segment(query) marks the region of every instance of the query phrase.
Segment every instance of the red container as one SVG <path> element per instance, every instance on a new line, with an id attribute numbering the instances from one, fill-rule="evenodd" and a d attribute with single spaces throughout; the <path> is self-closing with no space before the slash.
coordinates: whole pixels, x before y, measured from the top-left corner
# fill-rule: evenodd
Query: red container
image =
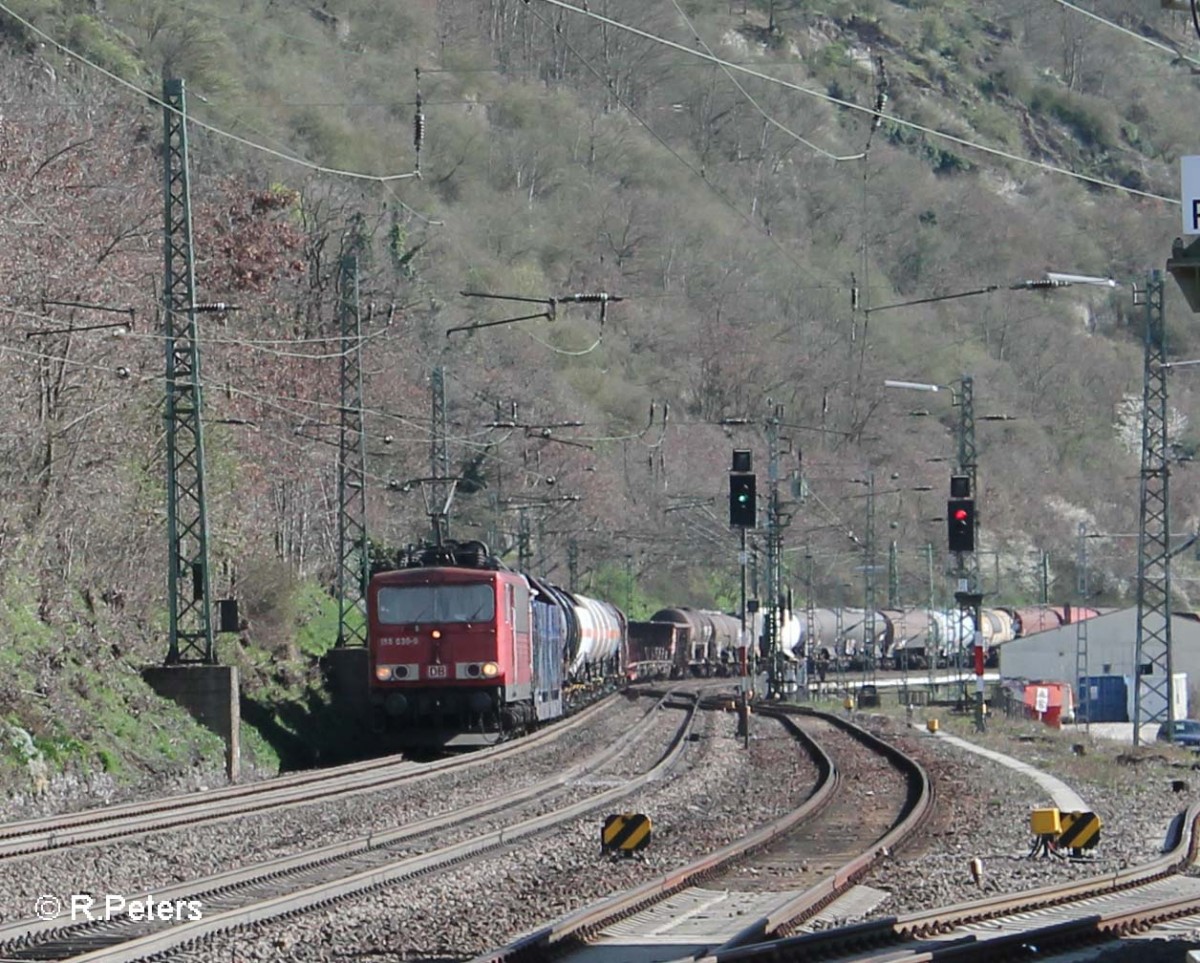
<path id="1" fill-rule="evenodd" d="M 1072 687 L 1066 682 L 1038 681 L 1025 684 L 1023 701 L 1027 717 L 1038 719 L 1046 724 L 1058 728 L 1064 722 L 1074 721 L 1074 703 Z"/>

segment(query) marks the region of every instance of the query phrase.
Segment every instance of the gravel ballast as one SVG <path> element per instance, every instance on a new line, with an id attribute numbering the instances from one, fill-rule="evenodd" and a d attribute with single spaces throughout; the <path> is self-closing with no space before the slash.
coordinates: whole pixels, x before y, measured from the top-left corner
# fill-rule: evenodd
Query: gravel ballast
<path id="1" fill-rule="evenodd" d="M 177 957 L 190 960 L 265 959 L 334 960 L 358 953 L 378 953 L 387 960 L 462 959 L 486 950 L 616 890 L 656 877 L 743 834 L 797 805 L 812 789 L 816 769 L 781 725 L 756 717 L 749 751 L 742 747 L 732 713 L 705 713 L 679 766 L 620 807 L 652 815 L 655 840 L 643 859 L 615 860 L 598 855 L 599 818 L 594 816 L 448 875 L 433 875 L 288 921 L 226 937 Z M 937 811 L 916 840 L 895 852 L 863 882 L 889 894 L 875 913 L 894 915 L 1111 871 L 1149 860 L 1159 853 L 1170 820 L 1195 797 L 1200 777 L 1186 751 L 1165 747 L 1131 748 L 1017 719 L 992 718 L 987 734 L 975 734 L 970 719 L 941 712 L 941 728 L 1054 773 L 1080 794 L 1103 820 L 1101 844 L 1089 862 L 1030 858 L 1029 810 L 1051 804 L 1045 791 L 1030 780 L 931 735 L 908 725 L 901 709 L 854 719 L 918 758 L 928 770 L 937 795 Z M 577 761 L 640 717 L 649 703 L 642 701 L 613 714 L 561 750 L 528 762 L 437 783 L 439 796 L 393 790 L 319 803 L 296 810 L 148 836 L 132 843 L 100 845 L 11 863 L 0 877 L 0 905 L 9 918 L 26 915 L 40 893 L 130 892 L 357 835 L 472 802 L 532 778 L 518 771 L 523 764 L 549 772 Z M 678 712 L 665 711 L 636 751 L 590 779 L 610 786 L 654 764 Z M 968 864 L 974 856 L 983 861 L 982 884 L 974 881 Z M 1171 788 L 1177 780 L 1189 784 L 1181 793 Z"/>

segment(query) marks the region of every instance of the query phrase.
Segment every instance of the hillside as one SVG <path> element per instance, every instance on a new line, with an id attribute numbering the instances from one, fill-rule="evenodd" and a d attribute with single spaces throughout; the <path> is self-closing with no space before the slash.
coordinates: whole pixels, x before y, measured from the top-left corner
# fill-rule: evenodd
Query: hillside
<path id="1" fill-rule="evenodd" d="M 460 482 L 450 532 L 486 540 L 516 563 L 520 516 L 525 515 L 534 566 L 565 582 L 572 550 L 581 584 L 642 614 L 664 601 L 729 605 L 737 596 L 737 543 L 724 521 L 730 449 L 748 447 L 766 476 L 766 419 L 780 409 L 786 485 L 788 581 L 800 591 L 809 571 L 820 601 L 860 600 L 865 473 L 877 475 L 877 539 L 896 542 L 902 599 L 929 596 L 925 545 L 942 557 L 944 500 L 958 414 L 949 397 L 885 390 L 885 378 L 946 384 L 971 374 L 979 423 L 983 586 L 997 602 L 1036 600 L 1042 555 L 1048 555 L 1052 599 L 1073 592 L 1077 523 L 1107 534 L 1136 532 L 1142 323 L 1129 284 L 1164 264 L 1179 223 L 1177 158 L 1193 151 L 1182 103 L 1196 90 L 1200 45 L 1184 15 L 1112 1 L 1090 5 L 1098 20 L 1056 2 L 946 0 L 643 4 L 617 0 L 577 10 L 551 0 L 444 0 L 440 4 L 205 0 L 182 7 L 160 0 L 16 1 L 0 6 L 6 54 L 0 67 L 3 380 L 0 618 L 9 635 L 0 716 L 53 753 L 95 761 L 96 747 L 78 732 L 104 676 L 130 679 L 113 712 L 138 719 L 137 666 L 165 652 L 165 475 L 162 427 L 161 76 L 183 76 L 188 84 L 197 289 L 203 301 L 232 300 L 240 310 L 202 318 L 209 512 L 216 592 L 238 597 L 249 626 L 221 647 L 268 694 L 319 685 L 306 660 L 330 643 L 328 594 L 337 564 L 338 264 L 348 251 L 360 254 L 369 532 L 378 543 L 400 546 L 428 532 L 432 370 L 445 368 L 448 454 Z M 1137 565 L 1134 542 L 1114 537 L 1088 547 L 1101 602 L 1128 602 Z M 624 299 L 606 307 L 557 303 L 556 317 L 454 333 L 450 329 L 540 311 L 539 305 L 465 298 L 462 290 L 544 299 L 600 290 Z M 1186 457 L 1196 449 L 1197 393 L 1183 368 L 1171 384 L 1173 439 Z M 1009 290 L 1049 270 L 1114 276 L 1119 289 Z M 1200 354 L 1191 314 L 1168 282 L 1169 348 L 1176 359 Z M 1185 465 L 1172 476 L 1175 531 L 1195 531 L 1197 481 Z M 165 744 L 137 765 L 186 765 L 194 748 Z M 418 89 L 425 121 L 419 158 L 412 149 Z M 1195 564 L 1181 560 L 1177 584 L 1185 590 Z"/>

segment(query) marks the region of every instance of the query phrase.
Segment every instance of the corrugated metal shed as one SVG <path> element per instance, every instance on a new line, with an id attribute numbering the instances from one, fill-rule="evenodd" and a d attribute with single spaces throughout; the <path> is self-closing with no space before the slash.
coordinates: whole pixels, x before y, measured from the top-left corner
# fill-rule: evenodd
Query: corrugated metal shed
<path id="1" fill-rule="evenodd" d="M 1003 678 L 1016 678 L 1072 681 L 1075 674 L 1077 625 L 1068 624 L 1013 641 L 1000 648 L 1000 670 Z M 1087 620 L 1088 650 L 1087 675 L 1109 675 L 1128 676 L 1131 680 L 1137 677 L 1135 664 L 1137 615 L 1136 608 L 1128 608 Z M 1186 674 L 1188 679 L 1188 706 L 1200 706 L 1200 622 L 1196 615 L 1175 613 L 1171 623 L 1173 671 Z"/>

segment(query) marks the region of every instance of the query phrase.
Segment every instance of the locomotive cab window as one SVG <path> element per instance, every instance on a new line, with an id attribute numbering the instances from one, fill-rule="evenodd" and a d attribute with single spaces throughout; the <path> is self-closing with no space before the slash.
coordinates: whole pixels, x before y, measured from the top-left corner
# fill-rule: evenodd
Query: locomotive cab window
<path id="1" fill-rule="evenodd" d="M 396 625 L 432 622 L 489 622 L 495 617 L 495 601 L 492 585 L 488 583 L 427 586 L 383 586 L 378 593 L 378 618 L 380 623 Z"/>

